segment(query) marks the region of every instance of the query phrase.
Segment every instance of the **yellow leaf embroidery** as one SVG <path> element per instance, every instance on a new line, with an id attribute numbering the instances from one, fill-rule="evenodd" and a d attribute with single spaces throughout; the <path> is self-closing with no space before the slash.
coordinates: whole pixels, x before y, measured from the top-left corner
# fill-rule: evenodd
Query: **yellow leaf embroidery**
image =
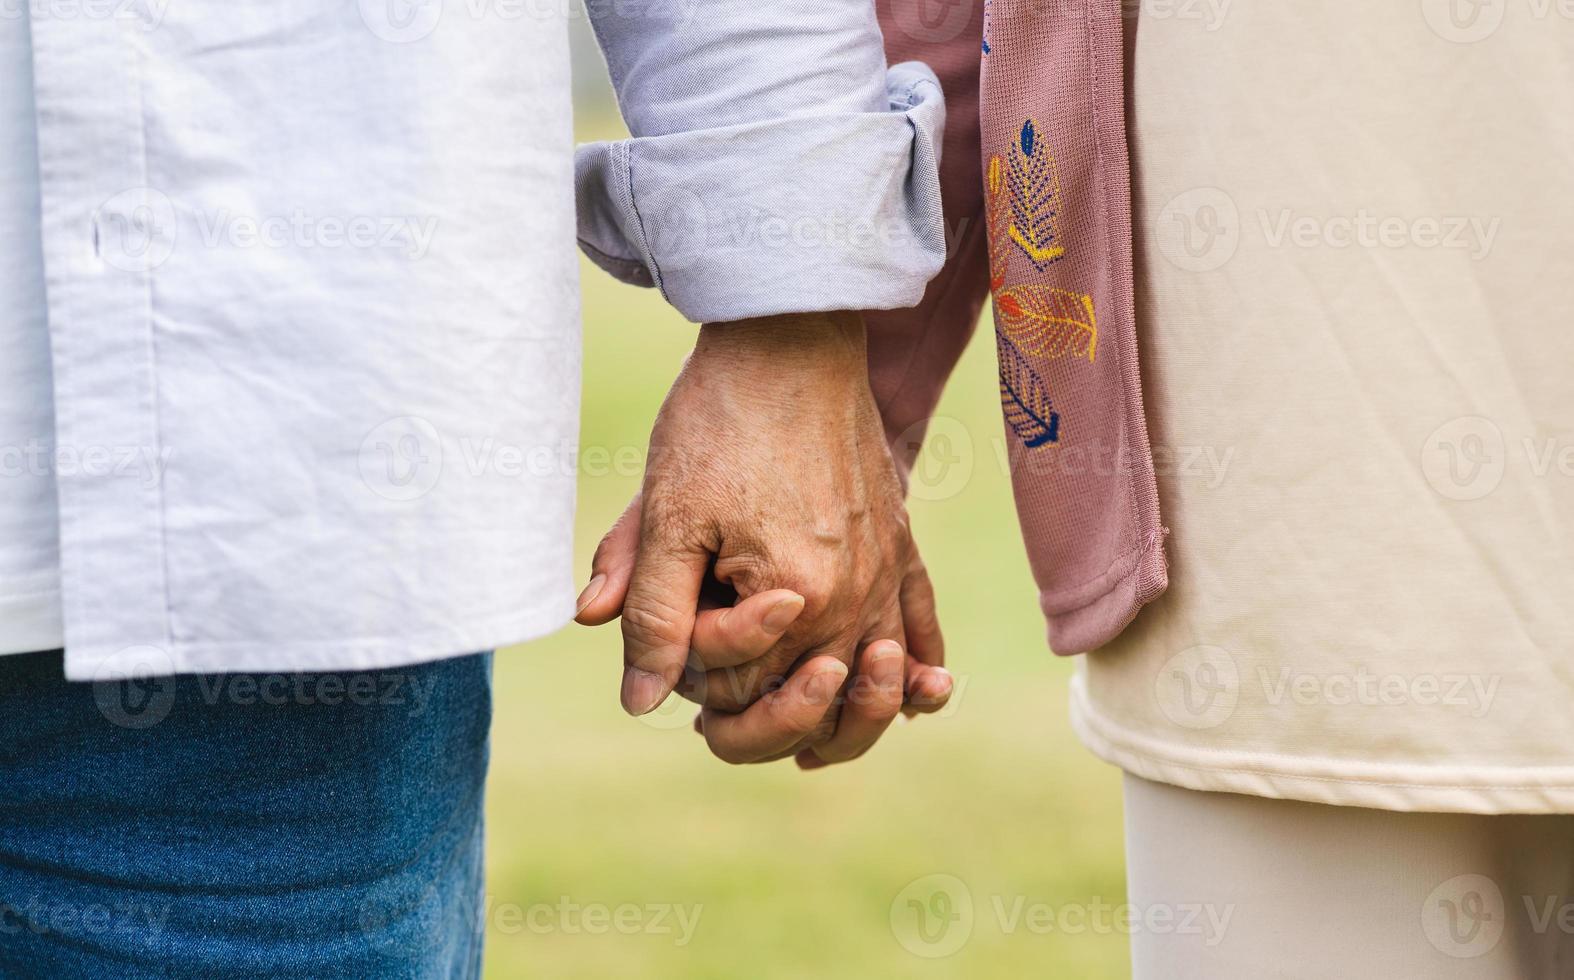
<path id="1" fill-rule="evenodd" d="M 1093 361 L 1096 355 L 1097 327 L 1091 296 L 1055 287 L 1024 285 L 1003 290 L 996 295 L 996 304 L 1003 332 L 1026 353 L 1052 359 L 1069 356 Z"/>

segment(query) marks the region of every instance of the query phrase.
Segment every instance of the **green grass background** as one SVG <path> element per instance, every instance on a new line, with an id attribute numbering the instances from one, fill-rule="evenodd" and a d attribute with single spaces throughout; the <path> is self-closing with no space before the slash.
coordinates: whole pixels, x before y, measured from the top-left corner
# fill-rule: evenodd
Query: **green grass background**
<path id="1" fill-rule="evenodd" d="M 1072 665 L 1049 654 L 1004 470 L 992 345 L 983 329 L 965 356 L 938 412 L 967 479 L 941 483 L 957 492 L 910 502 L 915 534 L 933 576 L 959 692 L 947 716 L 899 723 L 867 757 L 850 765 L 802 774 L 789 764 L 736 768 L 715 761 L 687 724 L 693 713 L 675 698 L 652 719 L 631 720 L 617 707 L 621 657 L 618 627 L 571 628 L 546 639 L 499 653 L 489 801 L 488 978 L 1077 977 L 1127 976 L 1127 937 L 1103 928 L 1032 930 L 1001 917 L 1016 901 L 1056 909 L 1124 901 L 1119 774 L 1081 748 L 1070 731 L 1065 703 Z M 654 414 L 695 332 L 652 291 L 623 286 L 587 264 L 583 271 L 585 339 L 582 446 L 643 452 Z M 971 936 L 953 955 L 929 959 L 905 949 L 892 926 L 892 903 L 908 883 L 932 874 L 953 875 L 966 886 L 975 912 Z M 575 543 L 583 582 L 595 544 L 638 486 L 637 466 L 581 478 Z M 674 933 L 575 930 L 579 920 L 556 910 L 566 901 L 581 906 L 682 905 L 699 919 L 687 945 Z M 582 139 L 616 137 L 619 123 L 603 114 L 580 126 Z"/>

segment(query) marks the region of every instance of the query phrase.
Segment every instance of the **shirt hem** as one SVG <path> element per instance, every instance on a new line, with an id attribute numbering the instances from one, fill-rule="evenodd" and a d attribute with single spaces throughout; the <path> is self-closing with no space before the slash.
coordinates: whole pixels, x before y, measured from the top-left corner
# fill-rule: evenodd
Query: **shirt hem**
<path id="1" fill-rule="evenodd" d="M 535 640 L 563 628 L 574 618 L 573 597 L 536 608 L 478 620 L 473 624 L 406 636 L 386 638 L 351 638 L 335 641 L 283 642 L 255 641 L 231 642 L 179 642 L 166 652 L 145 647 L 66 649 L 64 674 L 69 681 L 98 681 L 177 674 L 333 672 L 390 669 L 487 651 Z"/>
<path id="2" fill-rule="evenodd" d="M 58 649 L 63 645 L 63 626 L 61 608 L 61 592 L 57 587 L 26 592 L 16 591 L 0 592 L 0 656 Z"/>
<path id="3" fill-rule="evenodd" d="M 1574 766 L 1440 766 L 1292 756 L 1178 746 L 1124 727 L 1098 713 L 1087 693 L 1085 679 L 1079 675 L 1071 681 L 1071 723 L 1080 741 L 1097 756 L 1135 776 L 1193 790 L 1405 812 L 1441 812 L 1487 814 L 1574 814 Z"/>

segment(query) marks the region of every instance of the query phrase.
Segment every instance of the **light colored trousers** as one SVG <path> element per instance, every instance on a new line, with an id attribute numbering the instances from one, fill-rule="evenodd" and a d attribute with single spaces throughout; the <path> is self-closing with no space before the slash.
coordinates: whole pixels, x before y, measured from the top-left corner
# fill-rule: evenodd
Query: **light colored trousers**
<path id="1" fill-rule="evenodd" d="M 1539 980 L 1574 976 L 1574 816 L 1409 813 L 1341 807 L 1188 790 L 1127 776 L 1125 783 L 1129 902 L 1162 929 L 1133 930 L 1133 974 L 1136 980 L 1324 980 Z"/>

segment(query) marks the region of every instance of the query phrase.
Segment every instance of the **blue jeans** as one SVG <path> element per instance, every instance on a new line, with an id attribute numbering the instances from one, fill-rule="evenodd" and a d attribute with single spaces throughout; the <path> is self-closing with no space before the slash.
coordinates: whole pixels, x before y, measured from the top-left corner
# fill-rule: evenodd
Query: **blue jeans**
<path id="1" fill-rule="evenodd" d="M 479 976 L 483 898 L 483 793 L 491 712 L 490 654 L 362 674 L 203 675 L 108 684 L 67 683 L 59 652 L 0 657 L 0 978 L 292 977 L 467 978 Z"/>

